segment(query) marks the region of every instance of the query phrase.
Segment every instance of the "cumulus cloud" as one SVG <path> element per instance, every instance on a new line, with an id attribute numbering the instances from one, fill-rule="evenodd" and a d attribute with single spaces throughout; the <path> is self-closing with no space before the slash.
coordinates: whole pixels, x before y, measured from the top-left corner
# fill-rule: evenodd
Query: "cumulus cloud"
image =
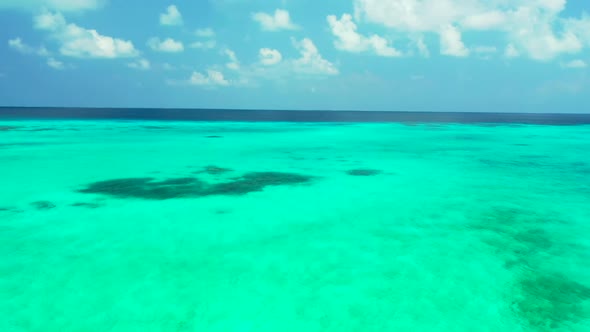
<path id="1" fill-rule="evenodd" d="M 14 39 L 10 39 L 8 42 L 9 47 L 16 50 L 21 53 L 25 54 L 29 54 L 33 52 L 34 52 L 33 48 L 29 46 L 24 44 L 20 38 L 16 38 Z"/>
<path id="2" fill-rule="evenodd" d="M 62 70 L 65 68 L 64 63 L 53 58 L 49 58 L 47 61 L 47 65 L 52 68 L 58 70 Z"/>
<path id="3" fill-rule="evenodd" d="M 210 28 L 205 28 L 203 29 L 198 29 L 195 31 L 195 35 L 201 38 L 205 38 L 207 40 L 199 40 L 194 42 L 189 46 L 192 48 L 206 50 L 215 48 L 217 43 L 216 42 L 214 38 L 215 34 L 214 30 Z"/>
<path id="4" fill-rule="evenodd" d="M 580 40 L 580 41 L 584 43 L 586 47 L 590 47 L 590 15 L 585 13 L 579 18 L 569 18 L 563 21 L 565 31 L 572 31 Z"/>
<path id="5" fill-rule="evenodd" d="M 388 27 L 408 31 L 436 31 L 442 26 L 446 25 L 455 21 L 467 9 L 464 7 L 460 7 L 457 2 L 464 2 L 460 4 L 465 6 L 468 1 L 450 0 L 445 1 L 435 0 L 355 0 L 355 16 L 360 19 L 363 19 L 369 22 L 382 24 Z"/>
<path id="6" fill-rule="evenodd" d="M 354 0 L 355 14 L 357 21 L 379 24 L 397 32 L 420 33 L 437 33 L 441 39 L 441 54 L 465 56 L 468 50 L 460 39 L 461 31 L 496 31 L 504 34 L 519 54 L 535 60 L 547 61 L 564 54 L 575 54 L 581 52 L 585 46 L 590 48 L 590 18 L 586 15 L 576 19 L 561 17 L 565 9 L 566 0 L 522 0 L 500 1 L 465 0 Z"/>
<path id="7" fill-rule="evenodd" d="M 261 63 L 266 66 L 270 66 L 275 65 L 281 62 L 282 58 L 282 54 L 277 50 L 275 49 L 263 48 L 259 50 L 259 58 Z"/>
<path id="8" fill-rule="evenodd" d="M 65 68 L 65 65 L 61 61 L 54 59 L 56 58 L 50 57 L 51 53 L 44 47 L 35 48 L 26 44 L 19 38 L 9 39 L 8 43 L 9 47 L 22 54 L 29 55 L 34 55 L 42 57 L 49 57 L 46 62 L 47 65 L 52 68 L 57 70 L 61 70 Z"/>
<path id="9" fill-rule="evenodd" d="M 506 14 L 502 12 L 497 10 L 492 11 L 474 14 L 470 16 L 465 17 L 461 22 L 461 26 L 467 29 L 478 30 L 485 30 L 496 29 L 502 26 L 506 22 L 507 18 Z"/>
<path id="10" fill-rule="evenodd" d="M 183 19 L 181 14 L 177 7 L 175 5 L 172 5 L 168 6 L 165 13 L 160 14 L 160 25 L 175 26 L 182 25 L 183 23 Z"/>
<path id="11" fill-rule="evenodd" d="M 190 45 L 191 48 L 200 49 L 204 49 L 204 50 L 208 49 L 212 49 L 216 47 L 216 41 L 212 40 L 208 41 L 198 41 L 191 44 Z"/>
<path id="12" fill-rule="evenodd" d="M 176 66 L 172 65 L 168 63 L 164 63 L 162 66 L 163 69 L 169 71 L 175 70 L 177 69 Z"/>
<path id="13" fill-rule="evenodd" d="M 42 30 L 47 30 L 52 31 L 63 30 L 67 25 L 66 21 L 62 14 L 60 13 L 45 12 L 41 14 L 34 17 L 34 24 L 35 28 Z"/>
<path id="14" fill-rule="evenodd" d="M 175 53 L 184 51 L 184 46 L 182 42 L 169 38 L 162 40 L 156 37 L 149 39 L 147 44 L 152 50 L 160 52 Z"/>
<path id="15" fill-rule="evenodd" d="M 65 12 L 71 12 L 99 9 L 105 2 L 105 0 L 2 0 L 0 3 L 0 10 L 5 8 L 12 9 L 37 10 L 43 8 Z"/>
<path id="16" fill-rule="evenodd" d="M 206 75 L 199 72 L 193 72 L 189 80 L 189 84 L 200 86 L 229 86 L 230 82 L 224 78 L 224 74 L 219 71 L 213 70 L 208 70 Z"/>
<path id="17" fill-rule="evenodd" d="M 239 70 L 240 68 L 240 64 L 235 53 L 235 52 L 230 49 L 226 49 L 222 52 L 229 58 L 229 62 L 226 65 L 227 68 L 234 70 Z"/>
<path id="18" fill-rule="evenodd" d="M 484 54 L 490 54 L 495 53 L 497 52 L 497 48 L 493 46 L 476 46 L 472 48 L 475 53 Z"/>
<path id="19" fill-rule="evenodd" d="M 137 59 L 139 60 L 129 63 L 128 62 L 128 67 L 139 70 L 144 70 L 142 71 L 148 70 L 152 67 L 151 66 L 150 62 L 146 59 Z"/>
<path id="20" fill-rule="evenodd" d="M 420 55 L 426 58 L 427 58 L 430 56 L 430 52 L 428 47 L 424 41 L 423 37 L 421 37 L 416 40 L 416 48 L 417 48 Z"/>
<path id="21" fill-rule="evenodd" d="M 261 12 L 253 13 L 252 17 L 255 21 L 259 23 L 262 29 L 268 31 L 291 30 L 295 30 L 299 28 L 298 26 L 291 21 L 290 15 L 288 11 L 280 9 L 276 9 L 274 14 L 270 14 Z"/>
<path id="22" fill-rule="evenodd" d="M 293 67 L 296 72 L 314 75 L 335 75 L 339 74 L 339 71 L 334 64 L 322 57 L 312 40 L 308 38 L 305 38 L 300 41 L 293 39 L 293 43 L 295 47 L 300 53 L 300 57 L 292 62 Z"/>
<path id="23" fill-rule="evenodd" d="M 357 53 L 370 51 L 380 56 L 393 57 L 402 55 L 402 53 L 394 48 L 388 45 L 387 40 L 377 35 L 373 35 L 369 37 L 362 35 L 357 32 L 357 26 L 352 20 L 352 16 L 349 14 L 343 14 L 339 20 L 335 15 L 329 15 L 327 18 L 332 34 L 338 39 L 333 43 L 337 49 Z"/>
<path id="24" fill-rule="evenodd" d="M 173 85 L 181 85 L 188 84 L 206 87 L 227 86 L 256 86 L 258 80 L 277 80 L 307 78 L 321 78 L 339 74 L 338 67 L 324 58 L 310 38 L 304 38 L 300 40 L 292 39 L 293 46 L 298 50 L 299 56 L 294 58 L 284 59 L 282 54 L 278 50 L 269 48 L 260 48 L 258 61 L 247 65 L 242 65 L 239 61 L 237 55 L 231 49 L 225 49 L 221 53 L 230 60 L 223 66 L 229 69 L 230 78 L 225 78 L 222 65 L 213 66 L 205 73 L 194 71 L 190 79 L 182 81 L 168 80 L 167 83 Z"/>
<path id="25" fill-rule="evenodd" d="M 461 57 L 465 57 L 469 55 L 469 50 L 465 46 L 462 41 L 461 32 L 455 27 L 451 25 L 447 25 L 441 30 L 440 35 L 441 50 L 441 54 L 451 56 Z"/>
<path id="26" fill-rule="evenodd" d="M 214 37 L 215 35 L 215 33 L 213 29 L 209 28 L 205 28 L 201 29 L 197 29 L 195 32 L 195 34 L 199 37 Z"/>
<path id="27" fill-rule="evenodd" d="M 65 56 L 81 58 L 106 58 L 135 57 L 139 53 L 135 48 L 132 42 L 99 34 L 96 30 L 84 28 L 72 23 L 68 24 L 63 16 L 59 13 L 44 12 L 34 18 L 35 28 L 50 32 L 51 36 L 60 43 L 60 53 Z"/>
<path id="28" fill-rule="evenodd" d="M 32 54 L 42 56 L 48 56 L 50 55 L 48 51 L 45 47 L 41 47 L 37 48 L 30 46 L 24 43 L 21 38 L 13 38 L 15 39 L 10 39 L 8 42 L 9 47 L 23 54 L 28 54 L 26 55 Z"/>
<path id="29" fill-rule="evenodd" d="M 520 54 L 519 52 L 513 44 L 508 44 L 504 52 L 504 56 L 508 58 L 514 58 L 519 56 Z"/>
<path id="30" fill-rule="evenodd" d="M 571 32 L 565 32 L 559 37 L 550 29 L 549 25 L 534 28 L 529 30 L 525 29 L 519 30 L 518 37 L 513 43 L 531 58 L 535 60 L 545 61 L 553 59 L 562 54 L 574 54 L 580 52 L 583 46 L 580 40 Z"/>
<path id="31" fill-rule="evenodd" d="M 216 41 L 214 40 L 210 40 L 208 41 L 198 41 L 194 42 L 191 44 L 190 45 L 191 48 L 207 50 L 205 49 L 212 49 L 216 47 Z"/>
<path id="32" fill-rule="evenodd" d="M 260 77 L 268 79 L 307 77 L 311 76 L 318 77 L 322 77 L 338 75 L 339 71 L 335 64 L 325 59 L 321 54 L 311 39 L 307 38 L 300 40 L 292 38 L 292 43 L 299 53 L 297 58 L 284 59 L 281 53 L 277 50 L 264 48 L 259 51 L 259 62 L 253 66 L 250 66 L 248 75 Z"/>
<path id="33" fill-rule="evenodd" d="M 562 68 L 579 69 L 585 68 L 587 67 L 587 63 L 585 61 L 578 59 L 567 62 L 561 64 Z"/>

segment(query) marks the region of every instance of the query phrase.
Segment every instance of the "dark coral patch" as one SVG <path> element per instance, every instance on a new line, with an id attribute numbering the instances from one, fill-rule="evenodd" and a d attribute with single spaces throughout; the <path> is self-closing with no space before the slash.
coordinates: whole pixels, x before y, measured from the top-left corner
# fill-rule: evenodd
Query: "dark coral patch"
<path id="1" fill-rule="evenodd" d="M 128 178 L 114 180 L 102 181 L 90 184 L 86 189 L 79 190 L 83 193 L 102 194 L 123 198 L 136 198 L 158 200 L 162 200 L 185 197 L 198 196 L 203 191 L 204 183 L 196 178 L 186 178 L 170 179 L 162 181 L 156 181 L 152 178 Z"/>
<path id="2" fill-rule="evenodd" d="M 19 127 L 11 126 L 0 126 L 0 131 L 10 131 L 15 130 Z"/>
<path id="3" fill-rule="evenodd" d="M 24 130 L 23 131 L 33 132 L 37 132 L 52 131 L 59 130 L 56 128 L 33 128 Z"/>
<path id="4" fill-rule="evenodd" d="M 252 173 L 247 173 L 241 177 L 241 181 L 247 181 L 266 186 L 277 185 L 299 184 L 311 181 L 313 177 L 309 176 L 292 173 L 272 172 L 250 172 Z"/>
<path id="5" fill-rule="evenodd" d="M 223 136 L 215 135 L 208 135 L 210 136 L 205 136 L 205 138 L 223 138 Z"/>
<path id="6" fill-rule="evenodd" d="M 514 310 L 525 320 L 527 324 L 536 329 L 543 330 L 552 330 L 557 329 L 564 325 L 577 322 L 587 317 L 588 313 L 585 307 L 585 303 L 590 300 L 590 288 L 586 286 L 558 274 L 546 274 L 537 276 L 533 275 L 529 276 L 519 281 L 518 286 L 520 291 L 514 305 Z"/>
<path id="7" fill-rule="evenodd" d="M 226 214 L 231 213 L 231 211 L 226 209 L 218 209 L 214 211 L 215 214 L 222 215 Z"/>
<path id="8" fill-rule="evenodd" d="M 504 257 L 506 268 L 517 269 L 519 277 L 514 285 L 515 289 L 510 293 L 514 297 L 512 301 L 512 310 L 522 319 L 523 323 L 529 326 L 536 331 L 549 331 L 558 330 L 582 320 L 590 314 L 587 306 L 590 301 L 590 287 L 570 279 L 565 276 L 546 270 L 539 264 L 552 250 L 559 249 L 560 243 L 555 241 L 554 235 L 541 227 L 548 222 L 552 224 L 560 222 L 550 215 L 542 215 L 537 212 L 524 210 L 517 208 L 495 208 L 470 228 L 479 232 L 483 242 L 492 246 L 496 252 Z"/>
<path id="9" fill-rule="evenodd" d="M 0 207 L 0 213 L 21 213 L 25 211 L 18 209 L 14 207 Z"/>
<path id="10" fill-rule="evenodd" d="M 382 173 L 383 172 L 379 170 L 369 169 L 356 169 L 347 171 L 348 176 L 349 175 L 356 176 L 373 176 L 378 175 Z"/>
<path id="11" fill-rule="evenodd" d="M 190 185 L 194 184 L 199 181 L 196 178 L 186 177 L 184 178 L 180 178 L 170 179 L 154 183 L 156 184 L 154 185 L 163 186 L 175 186 Z"/>
<path id="12" fill-rule="evenodd" d="M 227 195 L 231 196 L 244 195 L 249 193 L 261 191 L 268 186 L 295 185 L 311 181 L 312 177 L 297 174 L 274 172 L 255 172 L 253 173 L 248 173 L 231 181 L 218 183 L 208 183 L 196 178 L 179 178 L 156 181 L 152 178 L 134 178 L 103 181 L 90 184 L 87 188 L 80 190 L 81 193 L 100 194 L 112 196 L 120 198 L 134 198 L 154 200 L 163 200 L 176 198 L 199 197 L 218 195 Z"/>
<path id="13" fill-rule="evenodd" d="M 76 207 L 82 207 L 91 209 L 95 209 L 101 207 L 101 205 L 96 203 L 91 203 L 77 202 L 79 203 L 74 203 L 69 206 Z"/>
<path id="14" fill-rule="evenodd" d="M 29 204 L 38 210 L 48 210 L 53 209 L 57 206 L 56 205 L 49 201 L 38 201 L 34 202 L 30 203 L 32 204 Z"/>
<path id="15" fill-rule="evenodd" d="M 265 187 L 270 186 L 295 185 L 310 182 L 313 177 L 293 173 L 271 172 L 250 172 L 233 180 L 235 181 L 216 184 L 212 185 L 207 192 L 208 195 L 243 195 L 252 192 L 257 192 L 262 191 Z"/>
<path id="16" fill-rule="evenodd" d="M 232 169 L 220 167 L 212 165 L 208 165 L 210 166 L 205 166 L 201 171 L 197 171 L 193 173 L 195 174 L 199 174 L 204 173 L 211 175 L 217 175 L 227 173 L 233 171 Z"/>

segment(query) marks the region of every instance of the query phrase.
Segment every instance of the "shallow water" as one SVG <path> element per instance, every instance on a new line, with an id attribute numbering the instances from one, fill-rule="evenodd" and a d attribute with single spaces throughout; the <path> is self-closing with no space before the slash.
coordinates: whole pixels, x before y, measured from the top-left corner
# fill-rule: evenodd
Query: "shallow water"
<path id="1" fill-rule="evenodd" d="M 590 126 L 441 125 L 187 122 L 123 121 L 1 121 L 0 126 L 0 322 L 0 331 L 517 331 L 590 331 Z"/>

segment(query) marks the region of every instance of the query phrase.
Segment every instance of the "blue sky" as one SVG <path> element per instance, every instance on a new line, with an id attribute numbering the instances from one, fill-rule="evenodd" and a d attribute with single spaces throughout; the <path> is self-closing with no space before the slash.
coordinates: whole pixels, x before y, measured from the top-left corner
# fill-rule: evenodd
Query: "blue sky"
<path id="1" fill-rule="evenodd" d="M 197 0 L 158 1 L 118 0 L 0 0 L 0 106 L 141 107 L 435 111 L 590 112 L 590 3 L 586 0 Z"/>

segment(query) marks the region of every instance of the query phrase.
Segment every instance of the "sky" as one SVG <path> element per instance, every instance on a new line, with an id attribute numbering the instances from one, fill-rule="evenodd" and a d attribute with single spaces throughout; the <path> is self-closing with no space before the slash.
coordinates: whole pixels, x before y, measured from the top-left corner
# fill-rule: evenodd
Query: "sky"
<path id="1" fill-rule="evenodd" d="M 0 0 L 0 106 L 283 109 L 304 110 L 339 110 L 590 113 L 590 0 L 197 0 Z"/>

